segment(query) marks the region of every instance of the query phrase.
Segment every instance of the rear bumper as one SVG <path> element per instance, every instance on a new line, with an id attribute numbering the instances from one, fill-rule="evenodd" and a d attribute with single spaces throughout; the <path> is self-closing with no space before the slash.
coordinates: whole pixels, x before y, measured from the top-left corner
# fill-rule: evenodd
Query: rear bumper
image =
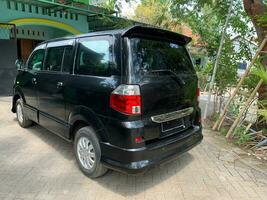
<path id="1" fill-rule="evenodd" d="M 189 150 L 201 142 L 203 138 L 201 126 L 196 126 L 182 133 L 169 137 L 165 139 L 148 144 L 144 147 L 135 149 L 130 149 L 120 148 L 116 146 L 112 145 L 108 143 L 101 143 L 102 155 L 102 161 L 106 167 L 119 171 L 124 172 L 131 174 L 135 174 L 144 172 L 151 167 L 158 164 L 171 159 Z"/>

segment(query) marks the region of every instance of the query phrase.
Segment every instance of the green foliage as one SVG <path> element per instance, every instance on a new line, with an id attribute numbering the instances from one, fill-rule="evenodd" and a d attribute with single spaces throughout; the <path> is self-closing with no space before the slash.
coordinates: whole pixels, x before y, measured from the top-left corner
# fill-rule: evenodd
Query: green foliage
<path id="1" fill-rule="evenodd" d="M 197 69 L 200 79 L 202 87 L 207 83 L 207 77 L 211 75 L 219 45 L 222 31 L 224 27 L 227 14 L 230 3 L 230 0 L 165 0 L 142 0 L 136 11 L 135 20 L 147 23 L 179 32 L 182 26 L 186 25 L 190 27 L 194 34 L 199 36 L 198 43 L 204 46 L 206 54 L 209 57 L 210 61 L 203 69 Z M 215 82 L 220 94 L 224 92 L 227 86 L 235 84 L 237 80 L 237 71 L 238 63 L 244 60 L 250 60 L 252 56 L 248 39 L 252 38 L 255 32 L 253 28 L 249 25 L 250 21 L 242 6 L 243 4 L 242 0 L 236 0 L 234 2 L 232 14 L 230 20 L 229 27 L 226 34 L 224 47 L 221 56 Z M 233 37 L 238 35 L 237 40 L 232 40 Z M 239 46 L 239 48 L 235 48 L 235 46 Z"/>
<path id="2" fill-rule="evenodd" d="M 259 115 L 263 117 L 267 120 L 267 109 L 259 109 L 258 112 Z"/>
<path id="3" fill-rule="evenodd" d="M 259 59 L 255 61 L 254 66 L 252 66 L 251 71 L 251 72 L 250 76 L 245 78 L 244 85 L 246 85 L 248 89 L 254 89 L 257 84 L 260 80 L 264 71 L 263 67 L 261 63 L 261 59 Z"/>
<path id="4" fill-rule="evenodd" d="M 267 13 L 265 12 L 264 14 L 260 16 L 256 16 L 256 18 L 259 24 L 266 26 L 267 20 Z M 265 9 L 267 9 L 267 0 L 263 0 L 263 4 L 265 4 Z"/>
<path id="5" fill-rule="evenodd" d="M 106 0 L 106 1 L 98 5 L 100 6 L 111 9 L 112 11 L 114 8 L 115 4 L 115 0 Z M 85 4 L 90 4 L 90 0 L 75 0 L 73 1 Z"/>
<path id="6" fill-rule="evenodd" d="M 254 74 L 263 80 L 266 85 L 267 83 L 267 71 L 266 69 L 262 64 L 258 63 L 258 67 L 253 70 L 253 74 Z M 258 113 L 262 118 L 262 122 L 263 121 L 265 120 L 267 123 L 267 100 L 263 100 L 259 102 L 259 106 L 260 110 L 259 108 Z"/>
<path id="7" fill-rule="evenodd" d="M 253 68 L 252 73 L 253 74 L 257 76 L 262 79 L 263 79 L 264 82 L 267 83 L 267 72 L 266 67 L 262 65 L 260 61 L 258 61 L 256 62 L 256 66 L 257 67 Z"/>
<path id="8" fill-rule="evenodd" d="M 201 71 L 202 71 L 203 74 L 208 75 L 212 73 L 213 65 L 213 63 L 212 62 L 208 62 Z"/>
<path id="9" fill-rule="evenodd" d="M 247 134 L 246 129 L 245 127 L 241 126 L 242 127 L 237 127 L 233 135 L 234 139 L 235 139 L 234 142 L 234 143 L 238 145 L 242 145 L 248 142 L 249 141 L 250 141 L 254 138 L 251 135 Z"/>
<path id="10" fill-rule="evenodd" d="M 240 105 L 239 104 L 235 104 L 234 102 L 230 104 L 228 110 L 228 111 L 232 117 L 234 117 L 238 116 L 238 114 L 240 110 Z"/>
<path id="11" fill-rule="evenodd" d="M 220 131 L 220 133 L 224 136 L 226 136 L 228 131 L 226 128 L 222 127 Z"/>
<path id="12" fill-rule="evenodd" d="M 119 18 L 111 16 L 97 16 L 97 22 L 99 26 L 101 23 L 101 27 L 105 27 L 105 30 L 110 29 L 117 29 L 124 28 L 134 25 L 134 22 L 132 21 L 121 18 Z"/>
<path id="13" fill-rule="evenodd" d="M 256 76 L 257 77 L 259 78 L 257 79 L 262 79 L 264 82 L 265 83 L 267 84 L 267 71 L 265 66 L 263 64 L 262 66 L 261 60 L 257 60 L 255 66 L 252 71 L 252 74 Z M 262 117 L 264 118 L 262 119 L 267 121 L 267 100 L 264 100 L 259 102 L 259 107 L 260 109 L 258 110 L 258 114 Z M 261 59 L 263 59 L 262 57 Z"/>
<path id="14" fill-rule="evenodd" d="M 212 65 L 213 63 L 211 62 L 209 62 L 201 69 L 198 68 L 196 69 L 199 81 L 199 85 L 201 89 L 201 91 L 204 91 L 205 88 L 207 88 L 208 81 L 210 77 L 210 75 L 212 71 L 213 66 Z"/>
<path id="15" fill-rule="evenodd" d="M 136 8 L 134 19 L 143 23 L 144 23 L 165 28 L 173 30 L 175 30 L 177 23 L 173 23 L 173 20 L 171 15 L 170 14 L 169 10 L 171 5 L 171 1 L 169 0 L 164 1 L 162 0 L 143 0 L 141 4 Z"/>
<path id="16" fill-rule="evenodd" d="M 224 27 L 230 1 L 220 0 L 174 0 L 171 11 L 176 18 L 183 23 L 188 24 L 195 34 L 200 35 L 200 42 L 205 45 L 208 55 L 211 60 L 213 67 L 214 65 L 215 59 L 219 46 L 222 31 Z M 230 20 L 226 36 L 225 41 L 220 60 L 215 82 L 219 90 L 219 94 L 222 94 L 225 90 L 227 86 L 235 84 L 237 80 L 237 67 L 239 61 L 251 59 L 251 51 L 248 44 L 247 38 L 251 38 L 255 31 L 248 25 L 250 20 L 243 9 L 241 0 L 234 1 L 233 10 Z M 233 41 L 232 37 L 238 35 L 238 39 Z M 233 47 L 238 46 L 240 47 L 238 49 Z"/>

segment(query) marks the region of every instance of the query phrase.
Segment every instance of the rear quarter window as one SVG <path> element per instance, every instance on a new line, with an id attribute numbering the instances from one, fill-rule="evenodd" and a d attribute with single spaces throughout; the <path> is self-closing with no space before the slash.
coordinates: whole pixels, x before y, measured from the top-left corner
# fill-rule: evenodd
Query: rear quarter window
<path id="1" fill-rule="evenodd" d="M 85 75 L 98 76 L 102 76 L 107 77 L 113 75 L 119 75 L 119 71 L 113 63 L 113 59 L 112 44 L 111 39 L 108 37 L 102 37 L 98 38 L 88 38 L 80 40 L 78 46 L 78 50 L 76 63 L 75 72 L 77 74 Z"/>

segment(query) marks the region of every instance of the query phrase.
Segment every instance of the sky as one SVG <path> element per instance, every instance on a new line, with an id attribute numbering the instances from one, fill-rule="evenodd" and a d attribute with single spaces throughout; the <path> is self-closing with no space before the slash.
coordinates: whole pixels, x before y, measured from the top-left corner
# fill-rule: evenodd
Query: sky
<path id="1" fill-rule="evenodd" d="M 129 4 L 128 2 L 127 4 L 125 0 L 118 0 L 118 2 L 120 2 L 122 6 L 122 11 L 121 15 L 124 17 L 130 17 L 134 15 L 134 12 L 137 6 L 140 4 L 141 0 L 129 0 Z"/>

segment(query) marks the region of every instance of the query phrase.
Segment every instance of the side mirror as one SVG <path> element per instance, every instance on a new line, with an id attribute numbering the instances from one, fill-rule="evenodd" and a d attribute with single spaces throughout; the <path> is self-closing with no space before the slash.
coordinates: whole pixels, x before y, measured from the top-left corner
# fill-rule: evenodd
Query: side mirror
<path id="1" fill-rule="evenodd" d="M 17 59 L 15 62 L 16 69 L 19 70 L 23 70 L 24 68 L 24 64 L 22 60 Z"/>

